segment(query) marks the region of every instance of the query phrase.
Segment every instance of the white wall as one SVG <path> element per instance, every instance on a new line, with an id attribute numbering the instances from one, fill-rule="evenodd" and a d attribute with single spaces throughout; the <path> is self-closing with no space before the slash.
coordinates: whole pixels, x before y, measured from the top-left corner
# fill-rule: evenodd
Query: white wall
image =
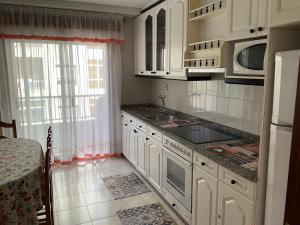
<path id="1" fill-rule="evenodd" d="M 262 106 L 263 87 L 231 84 L 225 84 L 223 79 L 219 80 L 203 81 L 188 81 L 162 80 L 152 80 L 152 103 L 161 104 L 157 97 L 160 93 L 166 95 L 166 107 L 193 115 L 232 127 L 246 131 L 251 133 L 258 134 L 259 132 L 260 117 Z M 163 90 L 163 84 L 168 84 L 168 90 Z"/>
<path id="2" fill-rule="evenodd" d="M 151 92 L 152 88 L 151 84 L 151 80 L 144 78 L 138 78 L 134 76 L 134 63 L 133 30 L 133 19 L 127 18 L 125 21 L 125 25 L 124 30 L 125 34 L 125 44 L 121 47 L 122 55 L 122 72 L 123 70 L 122 79 L 122 104 L 130 104 L 147 103 L 151 102 L 152 93 Z"/>

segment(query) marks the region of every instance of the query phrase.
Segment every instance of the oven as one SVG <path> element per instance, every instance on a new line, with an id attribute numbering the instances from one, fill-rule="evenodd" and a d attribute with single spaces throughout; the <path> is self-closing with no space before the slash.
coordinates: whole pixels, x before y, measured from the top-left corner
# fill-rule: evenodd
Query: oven
<path id="1" fill-rule="evenodd" d="M 172 195 L 187 211 L 191 212 L 191 202 L 192 180 L 192 163 L 164 146 L 163 151 L 163 185 L 164 189 Z"/>

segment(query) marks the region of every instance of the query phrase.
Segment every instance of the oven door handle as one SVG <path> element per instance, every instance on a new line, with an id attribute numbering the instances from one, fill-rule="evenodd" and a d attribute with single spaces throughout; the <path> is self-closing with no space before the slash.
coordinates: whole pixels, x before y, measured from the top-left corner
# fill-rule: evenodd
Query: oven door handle
<path id="1" fill-rule="evenodd" d="M 168 148 L 163 147 L 163 149 L 167 155 L 168 154 L 171 155 L 171 156 L 176 158 L 178 160 L 182 162 L 188 166 L 192 166 L 192 163 L 181 157 L 175 153 L 167 149 Z"/>

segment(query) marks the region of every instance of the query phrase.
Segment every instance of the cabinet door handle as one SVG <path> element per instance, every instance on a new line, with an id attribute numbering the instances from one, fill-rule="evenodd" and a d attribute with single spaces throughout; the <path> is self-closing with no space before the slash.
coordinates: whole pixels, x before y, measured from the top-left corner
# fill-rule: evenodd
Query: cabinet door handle
<path id="1" fill-rule="evenodd" d="M 175 207 L 177 205 L 174 203 L 173 202 L 172 207 Z"/>
<path id="2" fill-rule="evenodd" d="M 155 133 L 152 133 L 152 135 L 155 135 Z"/>
<path id="3" fill-rule="evenodd" d="M 139 128 L 143 128 L 142 127 L 140 124 Z"/>
<path id="4" fill-rule="evenodd" d="M 250 33 L 254 33 L 255 31 L 255 29 L 250 29 Z"/>
<path id="5" fill-rule="evenodd" d="M 258 27 L 258 31 L 261 32 L 263 29 L 263 27 Z"/>
<path id="6" fill-rule="evenodd" d="M 126 127 L 128 124 L 125 124 Z"/>
<path id="7" fill-rule="evenodd" d="M 149 138 L 146 138 L 146 140 L 149 140 Z"/>
<path id="8" fill-rule="evenodd" d="M 171 73 L 170 72 L 166 72 L 167 75 Z"/>
<path id="9" fill-rule="evenodd" d="M 203 162 L 202 161 L 201 166 L 205 166 L 206 164 L 207 163 Z"/>
<path id="10" fill-rule="evenodd" d="M 133 122 L 131 119 L 130 122 Z"/>
<path id="11" fill-rule="evenodd" d="M 233 179 L 231 180 L 231 184 L 233 184 L 233 185 L 237 183 L 237 181 Z"/>
<path id="12" fill-rule="evenodd" d="M 134 133 L 137 133 L 136 129 L 135 131 L 134 129 Z"/>
<path id="13" fill-rule="evenodd" d="M 141 71 L 141 75 L 142 74 L 145 72 Z"/>

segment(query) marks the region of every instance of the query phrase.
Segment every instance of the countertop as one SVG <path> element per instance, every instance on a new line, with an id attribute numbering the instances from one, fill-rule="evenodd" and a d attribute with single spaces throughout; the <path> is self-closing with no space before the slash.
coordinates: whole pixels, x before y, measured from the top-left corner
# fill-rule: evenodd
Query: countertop
<path id="1" fill-rule="evenodd" d="M 179 143 L 184 145 L 194 151 L 208 158 L 222 166 L 252 182 L 257 182 L 257 167 L 259 140 L 259 136 L 229 127 L 187 114 L 179 112 L 174 110 L 168 109 L 163 113 L 158 111 L 159 106 L 152 104 L 142 104 L 138 105 L 123 105 L 122 110 L 146 123 L 159 131 L 164 135 L 171 138 Z M 184 121 L 189 121 L 189 124 L 200 123 L 223 132 L 236 135 L 240 137 L 240 139 L 202 144 L 195 144 L 173 133 L 167 128 L 170 124 L 170 121 L 160 119 L 160 120 L 155 119 L 156 116 L 163 116 L 165 115 L 174 116 L 174 121 L 180 121 L 184 123 Z M 246 164 L 241 164 L 238 159 L 238 154 L 234 154 L 237 152 L 241 152 L 251 155 L 251 162 Z"/>

